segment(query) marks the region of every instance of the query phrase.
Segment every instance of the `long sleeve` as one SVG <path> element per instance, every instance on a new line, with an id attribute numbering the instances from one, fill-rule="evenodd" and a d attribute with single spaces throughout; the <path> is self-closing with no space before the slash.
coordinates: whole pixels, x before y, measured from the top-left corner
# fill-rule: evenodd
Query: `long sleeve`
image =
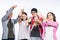
<path id="1" fill-rule="evenodd" d="M 9 15 L 13 10 L 14 8 L 13 7 L 11 8 L 7 11 L 6 12 L 5 16 L 2 18 L 2 22 L 3 21 L 7 20 Z"/>
<path id="2" fill-rule="evenodd" d="M 51 25 L 53 27 L 57 28 L 58 27 L 58 23 L 57 22 L 49 21 L 47 22 L 43 22 L 41 25 L 45 27 L 46 26 Z"/>
<path id="3" fill-rule="evenodd" d="M 46 28 L 49 24 L 52 28 L 53 26 L 54 31 L 53 29 L 54 33 L 54 35 L 56 35 L 56 31 L 58 27 L 58 23 L 53 21 L 49 21 L 47 22 L 43 22 L 41 25 L 44 27 L 42 37 L 44 39 L 46 31 Z M 53 37 L 56 38 L 56 36 Z"/>
<path id="4" fill-rule="evenodd" d="M 48 25 L 52 25 L 50 26 L 57 28 L 58 27 L 58 23 L 57 22 L 53 22 L 52 21 L 48 22 Z"/>
<path id="5" fill-rule="evenodd" d="M 19 18 L 19 16 L 15 19 L 14 20 L 14 24 L 16 24 L 18 22 Z"/>

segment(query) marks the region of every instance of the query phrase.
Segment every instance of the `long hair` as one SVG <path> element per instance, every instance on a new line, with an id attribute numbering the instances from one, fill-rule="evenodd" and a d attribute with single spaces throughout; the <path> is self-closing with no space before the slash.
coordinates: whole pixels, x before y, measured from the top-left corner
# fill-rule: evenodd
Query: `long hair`
<path id="1" fill-rule="evenodd" d="M 48 12 L 47 17 L 48 19 L 48 14 L 51 13 L 53 17 L 53 21 L 57 22 L 56 21 L 56 17 L 54 13 L 50 12 Z"/>

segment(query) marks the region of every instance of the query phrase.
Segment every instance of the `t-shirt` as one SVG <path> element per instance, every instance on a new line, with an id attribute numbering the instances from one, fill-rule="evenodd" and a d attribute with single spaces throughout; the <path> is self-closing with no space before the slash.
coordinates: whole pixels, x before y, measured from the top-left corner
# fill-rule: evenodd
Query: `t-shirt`
<path id="1" fill-rule="evenodd" d="M 30 26 L 30 30 L 31 28 L 32 30 L 30 36 L 33 37 L 40 37 L 40 33 L 41 31 L 41 35 L 43 31 L 41 30 L 43 30 L 41 25 L 39 25 L 35 27 L 32 26 L 34 23 L 34 19 L 35 21 L 34 17 L 32 17 L 31 22 L 32 25 Z M 40 17 L 37 17 L 42 21 L 44 20 Z M 32 28 L 33 28 L 34 29 L 32 29 Z M 40 30 L 39 31 L 39 29 L 40 29 Z"/>
<path id="2" fill-rule="evenodd" d="M 26 23 L 26 21 L 22 21 L 19 25 L 19 30 L 18 35 L 18 39 L 30 39 L 30 31 L 28 27 L 27 27 L 25 23 Z"/>
<path id="3" fill-rule="evenodd" d="M 33 27 L 33 28 L 30 35 L 32 37 L 40 37 L 39 27 L 37 26 L 35 27 Z"/>

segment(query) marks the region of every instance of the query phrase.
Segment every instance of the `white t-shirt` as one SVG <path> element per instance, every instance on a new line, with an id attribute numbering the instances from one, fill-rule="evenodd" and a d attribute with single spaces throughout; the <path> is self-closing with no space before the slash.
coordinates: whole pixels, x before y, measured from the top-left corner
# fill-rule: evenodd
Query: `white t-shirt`
<path id="1" fill-rule="evenodd" d="M 53 40 L 53 27 L 47 26 L 46 28 L 46 32 L 44 40 Z"/>
<path id="2" fill-rule="evenodd" d="M 18 39 L 30 39 L 30 32 L 29 27 L 27 27 L 25 23 L 26 23 L 26 21 L 22 21 L 19 25 L 19 30 L 18 35 Z"/>

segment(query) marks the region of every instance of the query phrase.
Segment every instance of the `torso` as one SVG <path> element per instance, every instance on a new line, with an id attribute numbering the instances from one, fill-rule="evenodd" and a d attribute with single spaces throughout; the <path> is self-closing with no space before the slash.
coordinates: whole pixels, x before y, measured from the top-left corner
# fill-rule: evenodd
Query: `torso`
<path id="1" fill-rule="evenodd" d="M 35 28 L 34 26 L 31 32 L 31 35 L 29 36 L 34 37 L 40 37 L 39 27 L 37 25 Z"/>
<path id="2" fill-rule="evenodd" d="M 46 32 L 44 40 L 53 40 L 53 27 L 47 26 L 46 28 Z"/>
<path id="3" fill-rule="evenodd" d="M 29 29 L 26 25 L 25 22 L 27 21 L 23 21 L 19 24 L 19 28 L 18 39 L 30 39 L 30 33 Z"/>

